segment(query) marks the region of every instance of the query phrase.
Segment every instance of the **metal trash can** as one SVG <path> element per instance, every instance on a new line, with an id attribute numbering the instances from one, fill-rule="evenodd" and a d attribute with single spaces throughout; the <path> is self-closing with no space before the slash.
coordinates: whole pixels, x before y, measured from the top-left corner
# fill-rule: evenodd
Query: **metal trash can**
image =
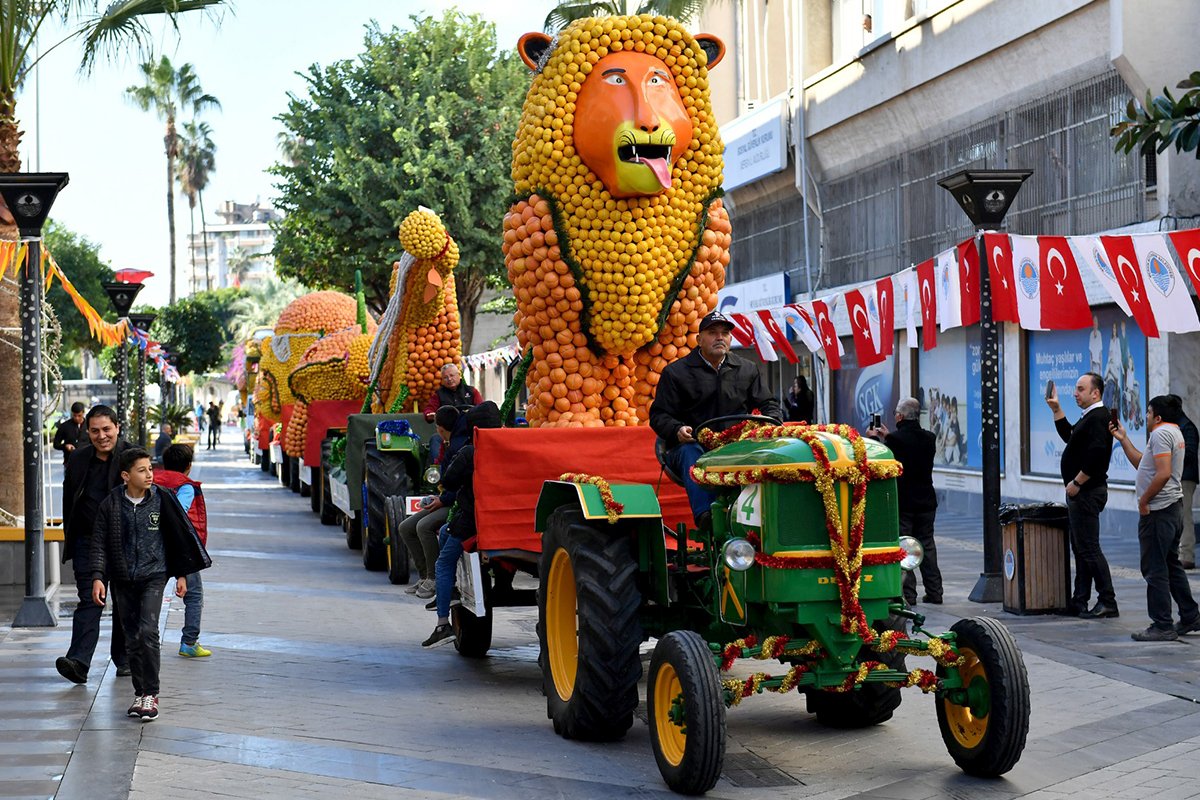
<path id="1" fill-rule="evenodd" d="M 1001 509 L 1004 586 L 1003 607 L 1005 611 L 1017 614 L 1036 614 L 1061 613 L 1067 610 L 1070 593 L 1070 552 L 1067 510 L 1063 504 L 1042 503 L 1038 504 L 1004 504 Z"/>

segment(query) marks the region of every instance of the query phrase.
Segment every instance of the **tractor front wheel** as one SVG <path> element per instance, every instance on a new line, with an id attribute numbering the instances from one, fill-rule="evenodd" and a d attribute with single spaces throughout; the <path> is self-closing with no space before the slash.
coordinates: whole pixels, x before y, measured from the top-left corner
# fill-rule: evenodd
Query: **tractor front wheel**
<path id="1" fill-rule="evenodd" d="M 400 535 L 399 529 L 403 516 L 403 507 L 404 499 L 400 497 L 390 497 L 385 500 L 385 513 L 387 545 L 387 566 L 388 578 L 391 584 L 396 585 L 408 583 L 410 578 L 409 556 L 407 548 Z"/>
<path id="2" fill-rule="evenodd" d="M 937 718 L 946 747 L 956 763 L 967 774 L 982 777 L 996 777 L 1009 771 L 1018 761 L 1026 741 L 1030 710 L 1028 677 L 1020 652 L 1013 637 L 1001 623 L 989 618 L 980 617 L 959 620 L 952 626 L 961 660 L 959 666 L 948 668 L 939 666 L 938 675 L 943 678 L 954 668 L 961 676 L 963 688 L 939 695 L 936 701 Z"/>
<path id="3" fill-rule="evenodd" d="M 654 755 L 664 781 L 675 792 L 691 795 L 703 794 L 713 787 L 721 774 L 726 741 L 726 711 L 718 672 L 708 645 L 697 633 L 690 631 L 673 631 L 658 641 L 651 659 L 647 693 L 648 718 Z"/>
<path id="4" fill-rule="evenodd" d="M 374 441 L 367 441 L 364 447 L 364 514 L 366 521 L 361 537 L 362 557 L 364 568 L 370 571 L 381 571 L 387 569 L 387 551 L 383 541 L 386 535 L 386 523 L 385 500 L 392 497 L 401 497 L 411 493 L 412 484 L 404 458 L 396 454 L 378 450 Z"/>
<path id="5" fill-rule="evenodd" d="M 631 726 L 638 701 L 637 685 L 642 673 L 639 649 L 643 637 L 638 615 L 641 598 L 636 583 L 638 565 L 629 539 L 619 531 L 600 531 L 586 523 L 578 508 L 564 505 L 550 515 L 543 538 L 539 570 L 539 658 L 548 713 L 556 732 L 565 738 L 599 741 L 619 740 Z"/>

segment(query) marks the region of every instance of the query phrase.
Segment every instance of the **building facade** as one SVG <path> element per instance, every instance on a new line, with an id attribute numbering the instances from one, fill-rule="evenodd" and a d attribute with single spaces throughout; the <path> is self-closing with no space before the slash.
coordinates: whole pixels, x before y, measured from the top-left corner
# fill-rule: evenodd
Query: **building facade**
<path id="1" fill-rule="evenodd" d="M 247 205 L 225 200 L 214 213 L 224 221 L 218 224 L 208 224 L 203 232 L 188 235 L 188 254 L 190 269 L 190 288 L 192 293 L 209 289 L 243 286 L 248 287 L 274 276 L 274 260 L 272 254 L 275 238 L 271 223 L 281 218 L 272 207 L 256 202 Z"/>

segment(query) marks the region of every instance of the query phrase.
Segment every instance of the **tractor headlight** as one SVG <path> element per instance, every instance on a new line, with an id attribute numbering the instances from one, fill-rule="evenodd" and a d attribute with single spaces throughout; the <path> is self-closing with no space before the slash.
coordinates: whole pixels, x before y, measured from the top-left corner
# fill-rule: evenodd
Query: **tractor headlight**
<path id="1" fill-rule="evenodd" d="M 431 465 L 424 471 L 424 478 L 425 482 L 431 485 L 437 485 L 440 481 L 441 475 L 440 468 L 436 465 Z"/>
<path id="2" fill-rule="evenodd" d="M 909 571 L 913 571 L 922 563 L 924 556 L 924 552 L 923 547 L 918 540 L 910 536 L 904 536 L 899 538 L 899 545 L 905 552 L 905 557 L 899 562 L 902 570 Z"/>
<path id="3" fill-rule="evenodd" d="M 731 569 L 739 572 L 749 570 L 755 562 L 755 546 L 745 539 L 735 538 L 726 542 L 722 551 L 722 557 L 726 565 Z"/>

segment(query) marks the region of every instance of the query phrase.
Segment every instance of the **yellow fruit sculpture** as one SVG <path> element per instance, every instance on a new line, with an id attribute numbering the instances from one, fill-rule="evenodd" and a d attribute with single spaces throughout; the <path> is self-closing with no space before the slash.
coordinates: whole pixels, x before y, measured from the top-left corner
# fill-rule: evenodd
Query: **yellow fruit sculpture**
<path id="1" fill-rule="evenodd" d="M 376 413 L 400 411 L 422 406 L 440 384 L 440 369 L 447 363 L 459 364 L 461 357 L 460 327 L 453 271 L 459 260 L 459 248 L 435 213 L 423 208 L 409 214 L 399 226 L 399 238 L 406 256 L 394 266 L 390 285 L 391 299 L 380 325 L 380 332 L 371 350 L 374 384 L 370 409 Z"/>
<path id="2" fill-rule="evenodd" d="M 542 33 L 525 34 L 517 45 L 520 56 L 535 73 L 513 149 L 512 173 L 517 201 L 505 217 L 503 249 L 518 308 L 515 318 L 520 348 L 532 347 L 532 363 L 526 379 L 529 396 L 527 416 L 532 426 L 645 425 L 661 369 L 693 348 L 699 320 L 715 307 L 728 261 L 731 229 L 720 196 L 723 148 L 708 97 L 708 71 L 723 57 L 724 45 L 711 35 L 692 36 L 675 20 L 645 15 L 590 18 L 574 21 L 552 41 Z"/>
<path id="3" fill-rule="evenodd" d="M 298 366 L 291 373 L 288 383 L 295 402 L 285 437 L 284 450 L 289 456 L 300 457 L 304 452 L 309 403 L 320 400 L 361 400 L 365 397 L 369 380 L 368 351 L 377 326 L 369 318 L 365 325 L 357 325 L 322 337 L 305 351 Z"/>

